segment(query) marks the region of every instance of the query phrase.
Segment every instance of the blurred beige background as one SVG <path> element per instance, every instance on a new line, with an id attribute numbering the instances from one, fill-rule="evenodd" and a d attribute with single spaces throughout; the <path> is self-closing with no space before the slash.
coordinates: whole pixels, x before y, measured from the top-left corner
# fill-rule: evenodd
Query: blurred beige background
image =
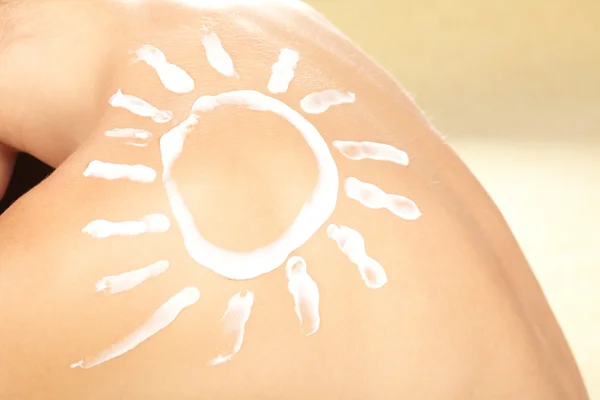
<path id="1" fill-rule="evenodd" d="M 514 0 L 494 1 L 460 0 L 308 0 L 399 79 L 485 186 L 506 217 L 532 266 L 561 324 L 577 358 L 592 398 L 600 397 L 600 57 L 600 0 Z"/>

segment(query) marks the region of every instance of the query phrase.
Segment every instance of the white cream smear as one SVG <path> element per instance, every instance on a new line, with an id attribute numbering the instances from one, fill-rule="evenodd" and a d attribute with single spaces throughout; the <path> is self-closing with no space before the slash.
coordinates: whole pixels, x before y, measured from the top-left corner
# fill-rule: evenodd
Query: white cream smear
<path id="1" fill-rule="evenodd" d="M 169 229 L 171 224 L 169 219 L 166 215 L 157 213 L 144 216 L 141 220 L 133 221 L 112 222 L 105 220 L 95 220 L 89 223 L 82 231 L 96 238 L 105 238 L 113 236 L 130 236 L 139 235 L 147 233 L 161 233 L 165 232 Z"/>
<path id="2" fill-rule="evenodd" d="M 294 299 L 295 311 L 300 321 L 304 334 L 307 336 L 314 334 L 320 327 L 319 303 L 320 298 L 318 286 L 308 274 L 306 270 L 306 262 L 302 257 L 294 256 L 287 261 L 286 268 L 286 275 L 288 279 L 288 290 Z"/>
<path id="3" fill-rule="evenodd" d="M 208 29 L 204 26 L 202 37 L 202 42 L 205 48 L 206 56 L 209 63 L 215 70 L 225 76 L 239 78 L 239 76 L 235 71 L 233 61 L 225 49 L 224 49 L 220 40 L 216 33 L 208 31 Z"/>
<path id="4" fill-rule="evenodd" d="M 354 177 L 346 178 L 345 185 L 345 191 L 348 197 L 357 201 L 367 208 L 374 209 L 386 209 L 395 215 L 406 220 L 416 220 L 422 215 L 415 202 L 403 196 L 386 193 L 375 185 L 361 181 Z"/>
<path id="5" fill-rule="evenodd" d="M 128 141 L 124 143 L 127 145 L 137 147 L 147 147 L 148 145 L 148 143 L 139 143 L 131 141 Z"/>
<path id="6" fill-rule="evenodd" d="M 244 340 L 245 326 L 250 316 L 254 300 L 254 294 L 250 291 L 246 290 L 232 296 L 228 303 L 228 306 L 221 320 L 223 335 L 223 344 L 221 347 L 220 354 L 208 363 L 211 366 L 222 364 L 232 359 L 234 355 L 240 351 Z"/>
<path id="7" fill-rule="evenodd" d="M 93 357 L 87 358 L 71 364 L 71 368 L 78 368 L 88 369 L 120 356 L 132 350 L 140 344 L 171 324 L 184 309 L 196 303 L 200 297 L 200 291 L 194 287 L 187 287 L 165 302 L 159 309 L 154 312 L 146 322 L 133 332 L 120 341 Z"/>
<path id="8" fill-rule="evenodd" d="M 94 160 L 88 164 L 87 168 L 83 172 L 83 176 L 90 178 L 99 178 L 111 180 L 118 179 L 127 179 L 131 181 L 147 183 L 153 182 L 156 178 L 156 171 L 145 165 L 138 164 L 134 165 L 109 163 L 102 161 Z"/>
<path id="9" fill-rule="evenodd" d="M 163 172 L 162 177 L 163 183 L 170 182 L 176 186 L 171 174 L 174 163 L 178 159 L 182 152 L 186 136 L 190 133 L 193 127 L 198 123 L 199 119 L 197 115 L 191 114 L 188 118 L 165 134 L 161 137 L 160 142 L 161 156 L 163 167 Z M 172 190 L 178 190 L 175 186 Z M 190 213 L 188 217 L 192 217 Z"/>
<path id="10" fill-rule="evenodd" d="M 361 142 L 335 140 L 332 145 L 337 149 L 346 157 L 352 160 L 359 160 L 370 159 L 380 161 L 389 161 L 400 165 L 407 166 L 409 163 L 409 159 L 407 153 L 390 145 L 374 142 L 365 141 Z"/>
<path id="11" fill-rule="evenodd" d="M 291 253 L 309 240 L 312 236 L 327 220 L 336 206 L 338 190 L 338 170 L 327 144 L 314 126 L 301 115 L 281 101 L 252 90 L 242 90 L 201 97 L 193 104 L 192 112 L 209 112 L 222 105 L 234 105 L 248 108 L 252 110 L 272 112 L 284 118 L 295 127 L 307 142 L 314 154 L 319 170 L 316 187 L 292 224 L 278 239 L 263 247 L 247 252 L 237 252 L 220 248 L 209 242 L 198 231 L 193 217 L 179 191 L 171 172 L 175 162 L 181 154 L 186 136 L 198 121 L 198 117 L 193 114 L 178 126 L 161 137 L 160 144 L 163 167 L 162 179 L 173 215 L 181 231 L 186 249 L 191 258 L 201 265 L 226 278 L 239 280 L 251 279 L 271 271 L 282 265 Z"/>
<path id="12" fill-rule="evenodd" d="M 166 272 L 169 267 L 169 262 L 166 260 L 161 260 L 145 267 L 117 275 L 109 276 L 104 277 L 96 283 L 96 292 L 103 292 L 108 295 L 119 293 L 135 288 L 150 278 L 155 277 Z"/>
<path id="13" fill-rule="evenodd" d="M 127 179 L 133 181 L 145 183 L 152 183 L 156 178 L 156 171 L 149 167 L 141 164 L 133 165 L 108 163 L 97 160 L 91 161 L 82 175 L 86 177 L 100 178 L 109 180 L 122 179 Z"/>
<path id="14" fill-rule="evenodd" d="M 194 90 L 195 86 L 194 81 L 188 73 L 180 67 L 168 62 L 166 56 L 162 51 L 155 47 L 150 45 L 143 45 L 136 51 L 137 59 L 145 62 L 156 71 L 156 72 L 166 89 L 178 94 L 188 93 Z"/>
<path id="15" fill-rule="evenodd" d="M 126 139 L 131 139 L 148 140 L 152 138 L 151 132 L 143 129 L 133 128 L 117 128 L 111 130 L 105 131 L 104 134 L 106 137 Z"/>
<path id="16" fill-rule="evenodd" d="M 145 117 L 150 117 L 155 123 L 165 123 L 170 121 L 173 116 L 173 112 L 166 110 L 160 110 L 147 102 L 135 96 L 123 94 L 120 88 L 109 100 L 109 104 L 114 107 L 123 108 L 137 115 Z"/>
<path id="17" fill-rule="evenodd" d="M 147 147 L 148 145 L 147 141 L 152 138 L 152 134 L 148 131 L 143 129 L 133 128 L 118 128 L 107 131 L 103 134 L 107 137 L 125 139 L 132 139 L 134 140 L 124 142 L 127 145 L 138 147 Z"/>
<path id="18" fill-rule="evenodd" d="M 300 101 L 301 108 L 307 113 L 312 114 L 319 114 L 325 112 L 332 106 L 344 104 L 354 103 L 356 98 L 355 94 L 350 92 L 345 92 L 334 89 L 330 89 L 309 94 Z"/>
<path id="19" fill-rule="evenodd" d="M 335 241 L 340 249 L 349 259 L 353 263 L 357 266 L 360 274 L 367 287 L 375 289 L 381 287 L 386 284 L 388 280 L 384 269 L 380 263 L 367 255 L 364 240 L 361 234 L 357 231 L 345 226 L 339 226 L 332 224 L 327 227 L 328 237 Z"/>
<path id="20" fill-rule="evenodd" d="M 272 65 L 272 73 L 268 85 L 268 90 L 272 93 L 283 93 L 287 91 L 294 76 L 294 71 L 299 60 L 299 55 L 296 51 L 289 49 L 281 49 L 278 61 Z"/>

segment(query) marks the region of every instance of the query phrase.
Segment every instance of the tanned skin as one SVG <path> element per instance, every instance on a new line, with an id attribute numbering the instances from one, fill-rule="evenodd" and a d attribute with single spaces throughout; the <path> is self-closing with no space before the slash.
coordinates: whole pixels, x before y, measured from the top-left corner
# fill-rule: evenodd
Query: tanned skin
<path id="1" fill-rule="evenodd" d="M 473 176 L 439 136 L 395 81 L 321 16 L 301 3 L 280 1 L 199 2 L 197 9 L 165 1 L 116 2 L 55 0 L 31 3 L 11 9 L 12 16 L 25 22 L 0 52 L 0 128 L 3 177 L 9 174 L 13 148 L 26 151 L 57 168 L 56 172 L 0 216 L 0 399 L 470 399 L 587 400 L 587 394 L 573 356 L 537 282 L 499 211 Z M 272 66 L 282 47 L 294 48 L 302 57 L 288 92 L 274 96 L 299 111 L 299 100 L 310 92 L 332 88 L 356 92 L 357 103 L 334 107 L 321 115 L 306 115 L 329 145 L 334 140 L 375 141 L 405 150 L 412 159 L 407 168 L 388 162 L 348 160 L 330 146 L 342 180 L 351 176 L 413 199 L 424 215 L 415 221 L 405 221 L 384 210 L 369 210 L 340 192 L 336 210 L 327 223 L 293 255 L 303 256 L 321 292 L 321 330 L 309 337 L 302 336 L 283 268 L 249 281 L 230 281 L 195 263 L 186 252 L 178 226 L 174 222 L 160 178 L 160 136 L 188 117 L 192 103 L 200 96 L 247 88 L 265 93 Z M 292 222 L 313 189 L 319 172 L 313 154 L 297 131 L 276 115 L 224 106 L 206 115 L 191 133 L 173 173 L 202 234 L 216 246 L 245 252 L 275 240 Z M 191 284 L 203 293 L 198 303 L 183 312 L 173 324 L 127 354 L 88 370 L 68 368 L 74 361 L 97 354 L 134 330 L 171 296 Z M 230 362 L 218 367 L 207 366 L 222 339 L 219 321 L 230 297 L 244 288 L 257 295 L 242 349 Z M 389 282 L 380 290 L 366 288 L 357 270 L 324 232 L 328 223 L 351 226 L 363 235 L 368 253 L 385 267 Z M 80 230 L 93 219 L 130 220 L 155 212 L 165 213 L 174 223 L 168 233 L 96 240 Z M 155 45 L 196 80 L 196 90 L 180 96 L 166 90 L 150 66 L 131 62 L 130 51 L 145 43 Z M 95 292 L 96 280 L 144 266 L 161 259 L 169 259 L 170 271 L 128 292 L 110 296 Z M 159 178 L 151 184 L 83 178 L 82 173 L 91 160 L 148 165 L 159 172 Z M 118 88 L 174 113 L 172 122 L 162 125 L 107 104 Z M 208 65 L 200 39 L 204 26 L 217 32 L 235 64 L 239 79 L 222 76 Z M 147 148 L 136 148 L 102 135 L 105 130 L 127 127 L 149 129 L 154 137 Z"/>

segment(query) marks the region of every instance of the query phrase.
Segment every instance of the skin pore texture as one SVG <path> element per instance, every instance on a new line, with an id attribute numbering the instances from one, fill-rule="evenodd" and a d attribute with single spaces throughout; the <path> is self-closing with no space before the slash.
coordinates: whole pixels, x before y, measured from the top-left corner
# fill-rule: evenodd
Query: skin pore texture
<path id="1" fill-rule="evenodd" d="M 240 399 L 587 399 L 586 391 L 567 344 L 530 269 L 499 212 L 469 171 L 447 146 L 396 82 L 313 9 L 297 1 L 55 1 L 42 1 L 26 9 L 32 35 L 9 45 L 0 55 L 0 136 L 7 146 L 26 151 L 59 168 L 0 217 L 0 398 L 17 399 Z"/>

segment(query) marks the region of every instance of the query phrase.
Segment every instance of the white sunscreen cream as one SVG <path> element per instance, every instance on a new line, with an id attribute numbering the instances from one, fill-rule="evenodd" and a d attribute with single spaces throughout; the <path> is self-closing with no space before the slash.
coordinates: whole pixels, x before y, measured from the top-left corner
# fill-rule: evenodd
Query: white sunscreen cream
<path id="1" fill-rule="evenodd" d="M 352 263 L 356 265 L 365 284 L 370 288 L 379 288 L 386 284 L 388 280 L 384 269 L 380 263 L 367 255 L 364 240 L 361 234 L 357 231 L 345 226 L 339 226 L 332 224 L 327 227 L 328 237 L 335 241 L 342 253 L 346 255 Z"/>
<path id="2" fill-rule="evenodd" d="M 105 220 L 95 220 L 89 223 L 82 231 L 96 238 L 105 238 L 113 236 L 130 236 L 139 235 L 147 233 L 162 233 L 167 231 L 170 227 L 170 220 L 166 215 L 157 213 L 144 216 L 141 220 L 133 221 L 113 222 Z"/>
<path id="3" fill-rule="evenodd" d="M 406 220 L 416 220 L 421 216 L 421 212 L 415 203 L 411 200 L 403 196 L 386 193 L 375 185 L 363 182 L 354 177 L 346 178 L 345 185 L 345 192 L 348 197 L 359 202 L 364 206 L 371 209 L 386 209 L 395 215 Z"/>
<path id="4" fill-rule="evenodd" d="M 179 94 L 188 93 L 194 90 L 195 86 L 194 81 L 185 70 L 178 66 L 168 62 L 166 56 L 162 51 L 155 47 L 150 45 L 143 45 L 136 51 L 137 59 L 143 61 L 155 70 L 159 78 L 165 87 L 166 89 Z"/>
<path id="5" fill-rule="evenodd" d="M 239 78 L 239 75 L 235 71 L 232 59 L 223 47 L 221 42 L 216 33 L 210 31 L 204 26 L 202 37 L 201 39 L 205 49 L 207 59 L 209 63 L 216 71 L 225 76 L 230 77 Z"/>
<path id="6" fill-rule="evenodd" d="M 389 161 L 406 167 L 409 163 L 409 159 L 407 153 L 390 145 L 380 143 L 364 141 L 362 142 L 335 140 L 332 145 L 342 154 L 346 157 L 352 160 L 359 160 L 370 159 L 378 161 Z"/>
<path id="7" fill-rule="evenodd" d="M 133 332 L 120 341 L 95 356 L 81 360 L 75 363 L 71 364 L 71 368 L 77 368 L 88 369 L 120 356 L 132 350 L 140 344 L 171 324 L 184 309 L 196 303 L 200 297 L 200 291 L 194 287 L 186 287 L 168 300 L 157 310 L 152 314 L 148 320 Z"/>
<path id="8" fill-rule="evenodd" d="M 152 138 L 152 134 L 148 131 L 143 129 L 131 128 L 118 128 L 107 131 L 103 134 L 107 137 L 123 139 L 133 139 L 125 142 L 123 142 L 127 145 L 138 147 L 148 147 L 148 141 Z"/>
<path id="9" fill-rule="evenodd" d="M 212 366 L 222 364 L 230 360 L 234 355 L 240 351 L 244 340 L 245 326 L 250 316 L 254 300 L 254 294 L 250 291 L 246 290 L 232 296 L 228 303 L 227 309 L 224 314 L 221 320 L 222 330 L 223 336 L 221 349 L 219 355 L 208 363 Z"/>
<path id="10" fill-rule="evenodd" d="M 193 104 L 192 112 L 209 112 L 222 105 L 231 105 L 245 107 L 252 110 L 272 112 L 282 117 L 295 127 L 307 142 L 314 154 L 319 170 L 319 174 L 315 188 L 290 227 L 275 241 L 263 247 L 246 252 L 237 252 L 220 248 L 209 242 L 198 231 L 193 216 L 180 193 L 176 183 L 171 173 L 174 163 L 181 154 L 186 136 L 199 118 L 192 116 L 161 137 L 160 144 L 163 167 L 162 179 L 173 215 L 183 237 L 186 249 L 191 258 L 201 265 L 226 278 L 239 280 L 251 279 L 271 271 L 282 265 L 291 253 L 308 241 L 317 230 L 324 224 L 335 209 L 339 185 L 337 168 L 327 144 L 314 126 L 301 115 L 281 101 L 252 90 L 242 90 L 201 97 Z"/>
<path id="11" fill-rule="evenodd" d="M 301 108 L 307 113 L 312 114 L 318 114 L 323 113 L 329 109 L 332 106 L 344 104 L 354 103 L 356 98 L 355 94 L 353 93 L 332 89 L 331 89 L 309 94 L 300 101 Z"/>
<path id="12" fill-rule="evenodd" d="M 106 137 L 126 139 L 131 139 L 148 140 L 152 138 L 151 132 L 143 129 L 133 128 L 117 128 L 111 130 L 105 131 L 104 134 Z"/>
<path id="13" fill-rule="evenodd" d="M 278 61 L 273 64 L 271 76 L 268 85 L 268 90 L 272 93 L 283 93 L 287 91 L 294 76 L 294 71 L 299 60 L 299 55 L 296 51 L 289 49 L 282 49 L 280 52 Z"/>
<path id="14" fill-rule="evenodd" d="M 161 158 L 163 166 L 163 171 L 162 178 L 163 182 L 174 182 L 171 175 L 173 166 L 175 162 L 179 157 L 183 151 L 183 147 L 186 137 L 199 121 L 198 115 L 192 114 L 178 125 L 162 136 L 160 140 Z"/>
<path id="15" fill-rule="evenodd" d="M 114 294 L 130 290 L 138 286 L 150 278 L 163 274 L 169 267 L 169 262 L 166 260 L 161 260 L 145 267 L 117 275 L 109 276 L 104 277 L 96 283 L 96 292 L 103 292 L 108 295 Z"/>
<path id="16" fill-rule="evenodd" d="M 306 261 L 301 257 L 296 256 L 289 258 L 286 264 L 286 275 L 288 279 L 288 290 L 294 299 L 295 311 L 300 321 L 304 334 L 307 336 L 314 334 L 319 328 L 320 324 L 319 305 L 320 296 L 318 286 L 308 274 L 306 270 Z"/>
<path id="17" fill-rule="evenodd" d="M 148 143 L 139 143 L 131 141 L 128 141 L 124 143 L 127 145 L 137 147 L 147 147 L 148 145 Z"/>
<path id="18" fill-rule="evenodd" d="M 127 179 L 133 181 L 145 183 L 152 183 L 156 178 L 156 171 L 148 166 L 138 164 L 138 165 L 117 164 L 104 162 L 97 160 L 93 160 L 87 167 L 83 173 L 83 176 L 110 180 L 121 179 Z"/>
<path id="19" fill-rule="evenodd" d="M 123 94 L 120 88 L 109 100 L 109 104 L 114 107 L 123 108 L 137 115 L 145 117 L 150 117 L 155 123 L 165 123 L 170 121 L 173 116 L 173 112 L 166 110 L 160 110 L 140 98 L 130 95 Z"/>

